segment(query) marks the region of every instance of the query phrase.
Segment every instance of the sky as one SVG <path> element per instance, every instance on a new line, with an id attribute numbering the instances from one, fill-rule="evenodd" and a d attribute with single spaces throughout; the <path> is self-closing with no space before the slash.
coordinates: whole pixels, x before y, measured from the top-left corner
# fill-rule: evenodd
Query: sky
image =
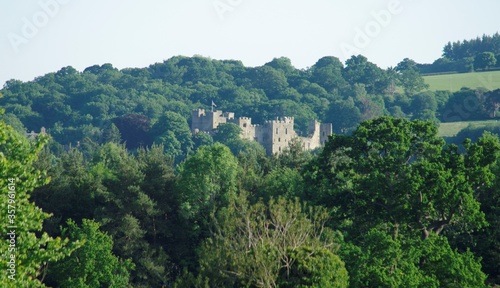
<path id="1" fill-rule="evenodd" d="M 421 63 L 431 63 L 441 56 L 443 46 L 447 43 L 500 32 L 500 1 L 496 0 L 355 0 L 351 1 L 329 0 L 162 0 L 40 0 L 26 1 L 0 0 L 0 88 L 7 80 L 14 79 L 30 81 L 39 76 L 71 66 L 80 71 L 90 66 L 110 63 L 119 69 L 131 67 L 145 67 L 178 55 L 188 56 L 199 55 L 221 60 L 226 59 L 240 60 L 247 66 L 260 66 L 278 57 L 289 57 L 294 67 L 302 69 L 313 65 L 323 56 L 336 56 L 343 62 L 351 56 L 361 54 L 383 69 L 394 66 L 406 57 Z"/>

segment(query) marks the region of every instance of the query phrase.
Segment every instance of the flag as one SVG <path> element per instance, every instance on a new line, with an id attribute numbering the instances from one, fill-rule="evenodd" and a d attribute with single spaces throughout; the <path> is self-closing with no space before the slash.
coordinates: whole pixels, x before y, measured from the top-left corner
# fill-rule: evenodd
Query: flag
<path id="1" fill-rule="evenodd" d="M 212 99 L 212 107 L 217 107 L 217 106 L 213 101 Z"/>

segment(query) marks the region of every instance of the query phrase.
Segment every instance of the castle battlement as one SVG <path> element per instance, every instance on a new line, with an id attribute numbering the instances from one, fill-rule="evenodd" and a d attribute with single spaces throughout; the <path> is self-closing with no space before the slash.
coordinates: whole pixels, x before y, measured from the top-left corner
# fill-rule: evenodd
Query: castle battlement
<path id="1" fill-rule="evenodd" d="M 251 123 L 251 117 L 241 117 L 235 118 L 233 112 L 222 112 L 221 110 L 213 111 L 205 111 L 205 109 L 196 109 L 192 111 L 192 121 L 191 130 L 193 134 L 203 132 L 211 134 L 221 124 L 230 122 L 239 126 L 242 130 L 241 134 L 241 138 L 259 142 L 264 147 L 269 155 L 279 153 L 288 147 L 290 141 L 294 138 L 299 138 L 303 145 L 302 146 L 304 150 L 309 150 L 317 148 L 324 145 L 328 138 L 332 133 L 332 123 L 321 123 L 314 120 L 309 123 L 309 137 L 299 137 L 293 128 L 294 122 L 294 117 L 278 117 L 274 120 L 265 120 L 264 125 L 254 124 Z"/>
<path id="2" fill-rule="evenodd" d="M 278 118 L 277 116 L 276 120 L 266 120 L 265 123 L 274 124 L 293 124 L 294 122 L 294 118 L 292 117 L 284 117 Z"/>

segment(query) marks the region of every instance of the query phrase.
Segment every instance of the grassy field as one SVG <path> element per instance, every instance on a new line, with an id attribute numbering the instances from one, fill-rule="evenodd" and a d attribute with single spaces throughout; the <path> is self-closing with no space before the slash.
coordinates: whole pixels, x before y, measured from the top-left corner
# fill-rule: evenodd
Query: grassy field
<path id="1" fill-rule="evenodd" d="M 453 92 L 459 90 L 463 87 L 466 87 L 474 89 L 480 87 L 490 90 L 500 89 L 500 71 L 488 71 L 486 72 L 460 73 L 454 74 L 435 75 L 429 76 L 424 76 L 425 82 L 430 85 L 430 90 L 436 91 L 437 90 L 449 90 Z"/>
<path id="2" fill-rule="evenodd" d="M 445 137 L 452 137 L 457 135 L 462 129 L 466 128 L 470 125 L 473 127 L 478 128 L 483 127 L 489 124 L 494 124 L 500 126 L 500 121 L 496 120 L 488 120 L 484 121 L 465 121 L 459 122 L 441 123 L 438 129 L 438 136 Z"/>

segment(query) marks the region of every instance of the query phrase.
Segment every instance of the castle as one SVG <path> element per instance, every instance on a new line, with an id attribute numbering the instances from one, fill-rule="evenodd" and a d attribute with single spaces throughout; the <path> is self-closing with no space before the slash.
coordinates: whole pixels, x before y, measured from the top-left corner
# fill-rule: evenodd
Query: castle
<path id="1" fill-rule="evenodd" d="M 213 111 L 206 111 L 203 109 L 197 109 L 192 111 L 192 122 L 191 129 L 193 134 L 200 132 L 206 132 L 210 133 L 217 128 L 219 124 L 228 123 L 234 123 L 242 129 L 241 138 L 256 141 L 261 144 L 269 155 L 280 153 L 288 146 L 290 141 L 294 138 L 298 138 L 302 143 L 303 150 L 311 150 L 324 145 L 328 138 L 332 133 L 332 123 L 320 123 L 315 120 L 309 121 L 308 137 L 302 137 L 297 134 L 294 129 L 294 117 L 288 117 L 278 118 L 275 120 L 266 121 L 263 125 L 252 124 L 250 117 L 241 117 L 235 118 L 233 112 L 223 112 L 219 110 Z"/>

